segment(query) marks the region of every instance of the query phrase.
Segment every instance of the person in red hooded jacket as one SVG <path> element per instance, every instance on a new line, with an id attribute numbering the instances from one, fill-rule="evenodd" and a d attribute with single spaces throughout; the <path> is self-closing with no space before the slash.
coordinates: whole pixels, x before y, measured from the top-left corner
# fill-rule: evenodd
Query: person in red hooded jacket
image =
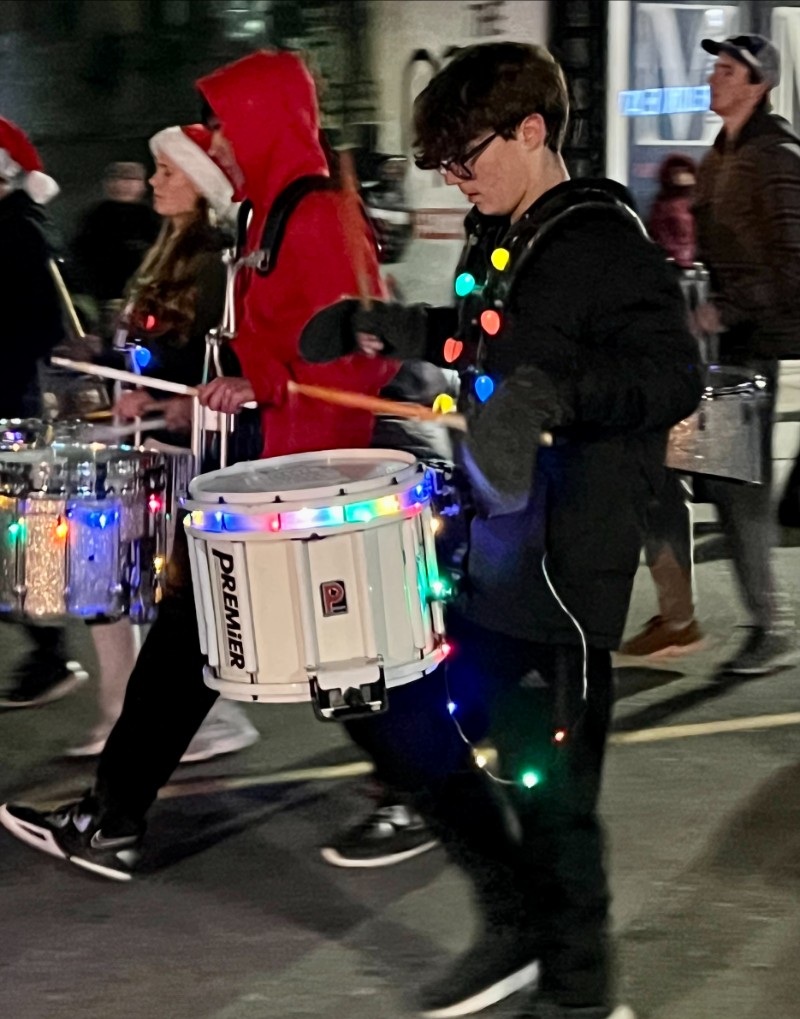
<path id="1" fill-rule="evenodd" d="M 383 296 L 373 242 L 366 225 L 358 242 L 364 251 L 354 252 L 343 225 L 341 193 L 322 190 L 307 195 L 293 212 L 274 270 L 266 278 L 250 271 L 243 281 L 243 312 L 234 346 L 242 368 L 242 379 L 219 379 L 209 384 L 202 399 L 213 409 L 234 412 L 246 401 L 256 400 L 262 412 L 263 457 L 332 448 L 368 447 L 374 422 L 371 414 L 322 403 L 287 392 L 288 380 L 359 391 L 375 396 L 394 377 L 400 365 L 392 360 L 385 368 L 352 354 L 324 366 L 303 361 L 297 348 L 302 328 L 318 310 L 346 295 L 360 292 L 354 264 L 367 266 L 371 293 Z M 239 183 L 236 199 L 248 198 L 253 204 L 246 250 L 258 249 L 269 210 L 286 187 L 306 175 L 329 176 L 328 163 L 319 138 L 319 122 L 314 83 L 303 63 L 293 54 L 257 52 L 202 79 L 197 84 L 209 107 L 208 125 L 217 133 L 211 152 Z"/>
<path id="2" fill-rule="evenodd" d="M 327 190 L 308 193 L 290 215 L 275 268 L 267 277 L 252 273 L 243 278 L 237 295 L 239 332 L 234 345 L 243 377 L 219 378 L 202 387 L 201 400 L 213 409 L 230 412 L 255 399 L 261 410 L 264 456 L 370 445 L 373 426 L 372 415 L 313 402 L 288 392 L 289 379 L 375 394 L 396 375 L 400 362 L 351 356 L 323 365 L 305 363 L 297 350 L 302 329 L 317 311 L 360 289 L 354 265 L 365 265 L 372 293 L 382 295 L 374 245 L 365 219 L 361 238 L 346 237 L 342 221 L 342 194 Z M 166 571 L 166 593 L 128 684 L 123 710 L 101 754 L 94 788 L 81 799 L 45 813 L 17 804 L 0 807 L 0 822 L 17 837 L 39 849 L 108 878 L 129 880 L 144 832 L 146 813 L 218 696 L 202 680 L 204 658 L 200 650 L 185 535 L 178 526 L 174 551 Z M 257 249 L 272 204 L 288 184 L 306 175 L 329 175 L 320 137 L 316 94 L 310 74 L 296 55 L 259 51 L 199 81 L 199 88 L 212 112 L 206 120 L 217 136 L 209 152 L 233 182 L 238 200 L 247 196 L 254 206 L 246 247 Z M 361 252 L 352 251 L 354 243 L 364 246 Z"/>

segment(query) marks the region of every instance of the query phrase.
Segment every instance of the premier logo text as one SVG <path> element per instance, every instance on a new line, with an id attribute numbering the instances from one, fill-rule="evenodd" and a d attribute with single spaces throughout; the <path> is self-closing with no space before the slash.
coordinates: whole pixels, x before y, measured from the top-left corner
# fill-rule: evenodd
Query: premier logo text
<path id="1" fill-rule="evenodd" d="M 245 664 L 243 649 L 239 604 L 239 599 L 236 594 L 237 588 L 236 579 L 233 572 L 234 566 L 233 556 L 213 549 L 213 555 L 218 561 L 225 622 L 225 627 L 229 658 L 231 667 L 244 670 Z"/>

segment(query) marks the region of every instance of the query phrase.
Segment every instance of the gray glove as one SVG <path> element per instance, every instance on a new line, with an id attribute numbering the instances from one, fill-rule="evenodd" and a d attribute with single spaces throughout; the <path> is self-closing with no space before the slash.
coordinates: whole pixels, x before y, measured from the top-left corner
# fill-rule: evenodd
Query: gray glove
<path id="1" fill-rule="evenodd" d="M 468 433 L 461 446 L 461 457 L 479 508 L 485 516 L 496 516 L 521 511 L 526 505 L 530 497 L 541 434 L 551 428 L 568 424 L 573 416 L 567 402 L 548 376 L 538 368 L 527 366 L 520 368 L 498 386 L 497 390 L 470 420 Z"/>

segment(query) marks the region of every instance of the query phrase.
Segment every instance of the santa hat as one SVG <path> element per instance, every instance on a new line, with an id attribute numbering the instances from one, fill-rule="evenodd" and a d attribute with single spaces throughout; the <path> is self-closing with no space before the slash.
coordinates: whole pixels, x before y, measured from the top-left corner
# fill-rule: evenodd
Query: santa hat
<path id="1" fill-rule="evenodd" d="M 0 177 L 25 190 L 33 200 L 39 204 L 45 204 L 58 194 L 59 188 L 54 179 L 43 172 L 43 166 L 38 153 L 22 129 L 7 119 L 0 117 Z"/>
<path id="2" fill-rule="evenodd" d="M 201 124 L 194 124 L 186 126 L 165 128 L 150 139 L 149 145 L 154 156 L 162 155 L 173 161 L 192 181 L 218 215 L 223 218 L 231 214 L 234 189 L 231 182 L 221 167 L 209 153 L 213 134 Z"/>

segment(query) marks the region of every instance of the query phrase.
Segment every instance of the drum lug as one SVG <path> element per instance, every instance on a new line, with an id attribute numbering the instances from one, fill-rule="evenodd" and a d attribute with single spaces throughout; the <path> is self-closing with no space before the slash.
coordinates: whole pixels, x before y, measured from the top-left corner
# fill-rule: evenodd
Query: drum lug
<path id="1" fill-rule="evenodd" d="M 343 692 L 340 688 L 332 689 L 323 689 L 315 676 L 309 677 L 312 704 L 316 717 L 322 721 L 350 720 L 356 717 L 384 713 L 388 708 L 388 696 L 383 668 L 381 666 L 379 678 L 371 682 L 347 688 Z"/>

